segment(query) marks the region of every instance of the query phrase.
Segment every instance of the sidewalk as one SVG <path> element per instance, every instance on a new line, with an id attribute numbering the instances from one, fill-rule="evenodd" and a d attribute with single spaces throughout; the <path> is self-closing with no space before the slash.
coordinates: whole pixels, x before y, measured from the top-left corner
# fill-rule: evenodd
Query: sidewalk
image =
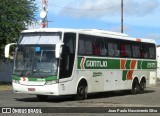
<path id="1" fill-rule="evenodd" d="M 7 82 L 0 82 L 0 91 L 11 90 L 12 90 L 12 84 Z"/>
<path id="2" fill-rule="evenodd" d="M 160 79 L 157 79 L 157 85 L 155 85 L 160 87 Z"/>

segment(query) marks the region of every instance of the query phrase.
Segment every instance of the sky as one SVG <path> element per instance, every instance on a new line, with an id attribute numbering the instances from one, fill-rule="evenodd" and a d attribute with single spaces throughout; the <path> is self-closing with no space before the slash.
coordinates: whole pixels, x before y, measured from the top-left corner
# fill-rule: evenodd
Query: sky
<path id="1" fill-rule="evenodd" d="M 121 32 L 121 0 L 48 0 L 48 11 L 47 18 L 49 22 L 48 25 L 49 28 L 63 28 L 84 29 L 100 29 L 104 30 L 117 32 Z M 139 38 L 144 38 L 153 39 L 156 41 L 157 45 L 160 45 L 160 0 L 123 0 L 124 8 L 124 33 L 132 37 Z M 37 20 L 41 20 L 40 16 L 40 12 L 42 7 L 42 0 L 36 0 L 37 5 L 38 7 Z"/>

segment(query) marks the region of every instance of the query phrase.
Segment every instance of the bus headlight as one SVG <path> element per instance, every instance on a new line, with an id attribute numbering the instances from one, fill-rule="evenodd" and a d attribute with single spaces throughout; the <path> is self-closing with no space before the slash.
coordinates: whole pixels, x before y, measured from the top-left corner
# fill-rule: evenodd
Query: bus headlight
<path id="1" fill-rule="evenodd" d="M 53 80 L 55 81 L 46 81 L 45 85 L 47 85 L 56 84 L 57 82 L 57 80 Z"/>
<path id="2" fill-rule="evenodd" d="M 12 80 L 13 84 L 14 83 L 20 84 L 19 80 Z"/>

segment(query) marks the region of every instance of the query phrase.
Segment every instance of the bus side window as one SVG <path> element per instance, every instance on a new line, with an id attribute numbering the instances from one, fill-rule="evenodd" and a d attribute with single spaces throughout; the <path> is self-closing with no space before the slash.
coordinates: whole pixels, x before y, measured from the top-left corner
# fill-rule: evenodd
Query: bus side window
<path id="1" fill-rule="evenodd" d="M 124 57 L 131 57 L 131 49 L 130 45 L 126 44 L 121 44 L 120 47 L 121 56 Z"/>
<path id="2" fill-rule="evenodd" d="M 126 45 L 126 55 L 127 57 L 131 57 L 131 46 L 130 45 Z"/>
<path id="3" fill-rule="evenodd" d="M 113 43 L 110 43 L 109 41 L 108 46 L 108 54 L 109 56 L 113 56 L 114 54 L 114 50 Z"/>
<path id="4" fill-rule="evenodd" d="M 94 54 L 95 56 L 99 56 L 100 54 L 100 47 L 99 42 L 95 41 L 94 43 L 93 41 Z"/>
<path id="5" fill-rule="evenodd" d="M 123 44 L 121 44 L 120 47 L 121 51 L 121 55 L 122 57 L 126 57 L 126 46 Z"/>
<path id="6" fill-rule="evenodd" d="M 108 55 L 111 56 L 119 56 L 120 52 L 119 54 L 118 44 L 116 43 L 108 43 Z"/>
<path id="7" fill-rule="evenodd" d="M 100 45 L 100 55 L 105 56 L 107 55 L 107 49 L 105 45 L 105 42 L 101 42 Z"/>
<path id="8" fill-rule="evenodd" d="M 118 47 L 118 43 L 113 43 L 114 55 L 115 57 L 116 55 L 116 57 L 120 55 L 120 52 Z"/>
<path id="9" fill-rule="evenodd" d="M 84 44 L 85 46 L 84 41 L 84 40 L 80 38 L 79 41 L 78 50 L 78 54 L 83 55 L 85 54 L 85 49 Z"/>
<path id="10" fill-rule="evenodd" d="M 141 58 L 148 58 L 148 46 L 149 45 L 145 44 L 141 46 L 140 52 L 141 54 Z"/>
<path id="11" fill-rule="evenodd" d="M 70 50 L 68 46 L 64 45 L 63 46 L 62 56 L 61 63 L 61 69 L 65 70 L 69 70 L 69 62 L 70 64 L 69 59 Z"/>
<path id="12" fill-rule="evenodd" d="M 155 59 L 155 48 L 152 46 L 150 46 L 149 49 L 149 58 L 151 59 Z"/>
<path id="13" fill-rule="evenodd" d="M 93 45 L 91 39 L 87 38 L 85 40 L 85 46 L 81 46 L 85 48 L 85 54 L 88 55 L 92 55 L 93 53 Z"/>
<path id="14" fill-rule="evenodd" d="M 132 46 L 133 56 L 135 58 L 140 58 L 140 46 L 136 45 L 134 45 Z"/>
<path id="15" fill-rule="evenodd" d="M 107 47 L 106 49 L 104 38 L 99 37 L 95 37 L 97 38 L 93 41 L 93 45 L 94 55 L 97 56 L 106 56 L 107 54 Z"/>
<path id="16" fill-rule="evenodd" d="M 59 73 L 60 77 L 58 78 L 67 78 L 71 76 L 72 74 L 74 62 L 75 56 L 75 48 L 76 38 L 76 34 L 74 33 L 65 33 L 64 36 L 64 44 L 62 48 L 62 52 L 60 62 L 60 75 Z"/>

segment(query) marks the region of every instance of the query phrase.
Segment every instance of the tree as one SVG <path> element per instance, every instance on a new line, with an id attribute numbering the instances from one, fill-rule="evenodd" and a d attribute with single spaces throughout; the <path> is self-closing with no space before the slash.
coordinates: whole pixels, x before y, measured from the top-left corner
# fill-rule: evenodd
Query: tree
<path id="1" fill-rule="evenodd" d="M 10 43 L 14 43 L 16 42 L 18 37 L 19 37 L 20 32 L 25 29 L 25 25 L 27 24 L 31 24 L 35 19 L 36 14 L 37 10 L 37 7 L 35 3 L 35 0 L 1 0 L 0 3 L 0 52 L 0 59 L 4 59 L 4 48 L 6 44 Z"/>

